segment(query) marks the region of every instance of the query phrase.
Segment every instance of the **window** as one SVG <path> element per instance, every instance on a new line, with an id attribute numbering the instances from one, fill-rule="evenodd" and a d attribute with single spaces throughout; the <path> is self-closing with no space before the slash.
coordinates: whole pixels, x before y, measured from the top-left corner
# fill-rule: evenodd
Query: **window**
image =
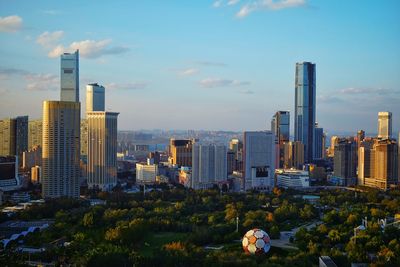
<path id="1" fill-rule="evenodd" d="M 64 73 L 72 74 L 73 73 L 73 69 L 64 69 L 64 71 L 63 69 Z"/>

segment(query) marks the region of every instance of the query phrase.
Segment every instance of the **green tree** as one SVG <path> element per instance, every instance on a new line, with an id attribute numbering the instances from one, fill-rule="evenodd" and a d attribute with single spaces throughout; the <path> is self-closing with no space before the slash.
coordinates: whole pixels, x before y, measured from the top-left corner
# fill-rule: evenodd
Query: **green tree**
<path id="1" fill-rule="evenodd" d="M 86 227 L 92 227 L 94 223 L 94 216 L 92 212 L 89 212 L 85 214 L 83 218 L 83 225 Z"/>

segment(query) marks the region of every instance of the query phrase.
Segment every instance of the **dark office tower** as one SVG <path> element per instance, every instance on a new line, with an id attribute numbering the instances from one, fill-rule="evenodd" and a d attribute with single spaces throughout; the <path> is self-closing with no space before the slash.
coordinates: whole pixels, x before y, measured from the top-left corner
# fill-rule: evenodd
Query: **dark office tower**
<path id="1" fill-rule="evenodd" d="M 28 150 L 28 116 L 19 116 L 15 118 L 15 141 L 16 155 L 20 158 L 22 158 L 22 153 Z"/>
<path id="2" fill-rule="evenodd" d="M 0 156 L 17 156 L 22 159 L 22 153 L 28 150 L 28 116 L 19 116 L 19 117 L 0 120 Z M 22 163 L 22 160 L 19 162 Z"/>
<path id="3" fill-rule="evenodd" d="M 325 151 L 324 137 L 323 128 L 318 127 L 318 125 L 316 122 L 314 133 L 314 159 L 320 159 L 324 158 L 324 149 Z"/>
<path id="4" fill-rule="evenodd" d="M 276 138 L 278 144 L 282 144 L 289 141 L 290 127 L 290 112 L 288 111 L 277 111 L 274 115 L 271 121 L 271 131 L 275 134 Z"/>
<path id="5" fill-rule="evenodd" d="M 232 174 L 236 169 L 236 161 L 235 156 L 236 156 L 234 151 L 230 150 L 228 150 L 227 155 L 227 171 L 228 175 Z"/>
<path id="6" fill-rule="evenodd" d="M 305 162 L 312 162 L 313 158 L 313 146 L 316 106 L 316 65 L 309 62 L 303 62 L 301 63 L 296 63 L 295 84 L 295 141 L 299 141 L 303 143 L 305 156 L 304 157 Z"/>
<path id="7" fill-rule="evenodd" d="M 357 160 L 356 156 L 357 154 L 357 149 L 356 144 L 353 140 L 347 139 L 341 139 L 335 147 L 334 162 L 334 177 L 338 180 L 338 184 L 344 186 L 354 185 L 357 175 L 356 176 Z"/>
<path id="8" fill-rule="evenodd" d="M 290 127 L 290 112 L 288 111 L 277 111 L 274 115 L 271 121 L 271 130 L 275 137 L 276 148 L 275 149 L 276 154 L 275 158 L 276 162 L 275 161 L 275 166 L 282 168 L 284 163 L 284 149 L 283 145 L 284 143 L 289 141 Z"/>

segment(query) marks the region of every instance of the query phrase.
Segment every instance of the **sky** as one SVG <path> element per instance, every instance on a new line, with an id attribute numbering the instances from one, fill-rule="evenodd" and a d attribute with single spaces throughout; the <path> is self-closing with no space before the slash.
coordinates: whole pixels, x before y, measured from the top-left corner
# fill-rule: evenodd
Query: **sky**
<path id="1" fill-rule="evenodd" d="M 60 82 L 60 54 L 80 49 L 80 100 L 85 111 L 85 85 L 94 81 L 106 87 L 106 110 L 119 112 L 119 130 L 155 129 L 258 130 L 269 129 L 272 116 L 277 110 L 290 110 L 293 123 L 294 111 L 294 85 L 295 63 L 305 61 L 316 63 L 317 120 L 327 133 L 342 132 L 355 132 L 361 128 L 371 135 L 377 132 L 377 112 L 390 110 L 393 114 L 393 131 L 400 130 L 400 15 L 400 0 L 273 0 L 167 1 L 163 0 L 109 1 L 26 1 L 0 0 L 0 118 L 28 115 L 33 119 L 42 117 L 42 100 L 59 100 Z"/>

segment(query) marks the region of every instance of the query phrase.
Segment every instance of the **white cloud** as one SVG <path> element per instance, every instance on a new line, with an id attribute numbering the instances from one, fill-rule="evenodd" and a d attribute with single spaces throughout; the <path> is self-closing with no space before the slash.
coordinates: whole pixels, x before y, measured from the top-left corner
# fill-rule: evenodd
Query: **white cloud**
<path id="1" fill-rule="evenodd" d="M 16 15 L 12 15 L 14 16 L 0 17 L 0 32 L 16 32 L 20 30 L 22 26 L 22 22 L 23 22 L 22 18 Z"/>
<path id="2" fill-rule="evenodd" d="M 45 47 L 48 47 L 53 45 L 57 42 L 64 36 L 64 32 L 62 31 L 58 31 L 50 32 L 46 31 L 39 35 L 36 40 L 37 43 Z"/>
<path id="3" fill-rule="evenodd" d="M 180 71 L 179 72 L 178 74 L 182 76 L 188 76 L 193 75 L 199 72 L 199 70 L 194 68 L 187 68 L 189 69 L 185 69 Z"/>
<path id="4" fill-rule="evenodd" d="M 65 52 L 71 52 L 79 49 L 80 55 L 87 58 L 96 58 L 100 57 L 104 55 L 119 54 L 125 53 L 125 52 L 129 51 L 129 48 L 121 46 L 110 47 L 112 40 L 110 39 L 106 39 L 98 41 L 92 40 L 88 40 L 78 41 L 71 43 L 67 48 L 62 45 L 58 45 L 51 50 L 48 54 L 49 57 L 53 58 L 58 56 Z"/>
<path id="5" fill-rule="evenodd" d="M 216 8 L 220 7 L 222 4 L 222 0 L 218 0 L 213 3 L 213 7 Z"/>
<path id="6" fill-rule="evenodd" d="M 235 5 L 241 1 L 239 0 L 229 0 L 227 3 L 228 6 L 232 6 Z"/>
<path id="7" fill-rule="evenodd" d="M 146 88 L 148 84 L 145 82 L 133 82 L 129 83 L 109 83 L 105 85 L 105 88 L 111 90 L 137 90 L 144 89 Z"/>
<path id="8" fill-rule="evenodd" d="M 349 95 L 353 95 L 372 94 L 384 95 L 393 94 L 400 94 L 400 90 L 387 89 L 383 88 L 360 88 L 350 87 L 340 90 L 341 95 L 342 94 Z"/>
<path id="9" fill-rule="evenodd" d="M 218 8 L 224 6 L 233 6 L 240 2 L 240 0 L 228 0 L 225 4 L 223 0 L 218 0 L 214 2 L 213 5 L 214 8 Z"/>
<path id="10" fill-rule="evenodd" d="M 236 15 L 239 18 L 243 18 L 247 16 L 251 13 L 258 10 L 268 9 L 269 10 L 279 10 L 288 8 L 292 8 L 304 6 L 306 4 L 306 0 L 254 0 L 256 1 L 252 1 L 247 4 L 243 5 L 239 11 Z"/>
<path id="11" fill-rule="evenodd" d="M 204 79 L 199 82 L 201 87 L 206 88 L 222 87 L 243 86 L 251 84 L 249 83 L 251 82 L 243 81 L 231 80 L 227 79 L 213 78 L 208 78 Z"/>
<path id="12" fill-rule="evenodd" d="M 27 82 L 27 90 L 32 91 L 39 91 L 56 90 L 59 86 L 59 76 L 52 74 L 28 74 L 24 76 L 24 77 Z"/>

